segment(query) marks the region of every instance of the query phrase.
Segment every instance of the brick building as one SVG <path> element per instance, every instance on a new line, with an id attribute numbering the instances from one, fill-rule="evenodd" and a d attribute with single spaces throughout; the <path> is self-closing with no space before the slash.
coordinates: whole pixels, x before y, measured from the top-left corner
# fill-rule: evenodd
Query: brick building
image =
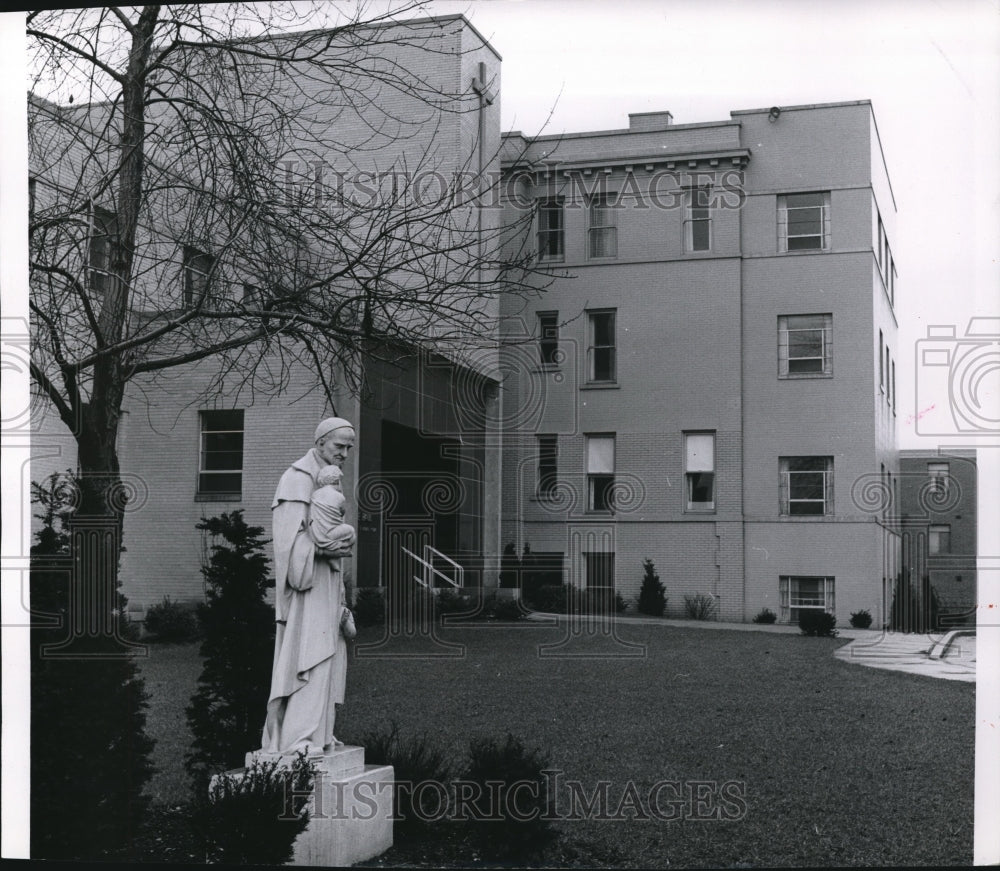
<path id="1" fill-rule="evenodd" d="M 337 115 L 346 142 L 355 131 L 367 146 L 354 155 L 354 168 L 397 166 L 415 152 L 432 153 L 441 173 L 467 170 L 478 151 L 481 169 L 504 171 L 504 208 L 483 210 L 480 227 L 514 226 L 529 213 L 534 229 L 510 244 L 530 248 L 557 278 L 534 300 L 512 295 L 491 312 L 505 345 L 470 358 L 447 353 L 402 353 L 397 363 L 364 361 L 366 388 L 359 397 L 344 389 L 333 397 L 336 412 L 356 422 L 360 443 L 345 480 L 356 496 L 359 545 L 348 575 L 357 585 L 378 586 L 414 570 L 402 553 L 432 545 L 464 567 L 466 586 L 495 586 L 502 544 L 529 545 L 555 581 L 615 589 L 631 600 L 638 595 L 644 557 L 653 559 L 668 591 L 668 613 L 683 614 L 685 595 L 711 595 L 721 620 L 747 621 L 765 607 L 792 623 L 804 609 L 829 609 L 843 625 L 854 610 L 868 609 L 879 626 L 886 619 L 901 551 L 888 506 L 899 487 L 895 389 L 897 273 L 892 255 L 896 209 L 871 104 L 866 101 L 741 111 L 718 123 L 674 124 L 669 111 L 629 115 L 629 129 L 536 137 L 499 133 L 500 58 L 462 16 L 407 22 L 407 37 L 433 40 L 433 51 L 409 50 L 396 39 L 394 63 L 419 69 L 422 80 L 476 102 L 476 111 L 443 111 L 407 135 L 373 143 L 367 119 Z M 204 363 L 175 370 L 155 383 L 137 380 L 127 397 L 118 454 L 142 497 L 127 517 L 122 574 L 125 594 L 137 605 L 201 598 L 204 543 L 194 528 L 200 517 L 242 507 L 249 521 L 268 527 L 273 487 L 281 470 L 305 451 L 316 422 L 332 410 L 308 369 L 293 367 L 280 394 L 250 396 L 235 383 L 212 387 L 218 371 Z M 33 479 L 73 464 L 72 442 L 46 414 L 39 424 Z M 176 293 L 198 278 L 198 253 L 178 237 L 172 271 L 160 284 Z M 378 99 L 385 117 L 416 119 L 427 108 Z M 45 171 L 36 182 L 39 205 L 47 200 Z M 212 453 L 230 457 L 221 468 L 205 463 Z"/>
<path id="2" fill-rule="evenodd" d="M 629 128 L 526 139 L 517 133 L 507 135 L 508 212 L 536 204 L 539 255 L 566 273 L 534 305 L 503 310 L 506 334 L 521 341 L 508 355 L 504 395 L 503 538 L 544 556 L 555 578 L 585 587 L 612 586 L 630 600 L 639 592 L 643 558 L 653 559 L 668 593 L 668 614 L 683 615 L 685 595 L 712 595 L 720 620 L 747 621 L 765 607 L 793 622 L 804 608 L 825 608 L 843 625 L 853 611 L 868 609 L 879 626 L 886 616 L 900 548 L 886 509 L 899 481 L 895 390 L 897 271 L 892 256 L 896 209 L 871 104 L 858 102 L 734 111 L 727 121 L 675 125 L 669 112 L 630 115 Z"/>
<path id="3" fill-rule="evenodd" d="M 936 450 L 900 450 L 899 530 L 902 540 L 901 576 L 918 590 L 925 579 L 936 596 L 941 613 L 950 615 L 948 620 L 973 622 L 977 597 L 977 466 L 975 449 L 942 449 Z"/>

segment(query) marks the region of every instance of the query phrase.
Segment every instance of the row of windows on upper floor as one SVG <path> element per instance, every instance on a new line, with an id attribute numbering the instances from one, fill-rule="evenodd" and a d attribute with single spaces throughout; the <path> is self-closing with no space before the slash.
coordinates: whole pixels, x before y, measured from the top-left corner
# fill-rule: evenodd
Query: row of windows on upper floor
<path id="1" fill-rule="evenodd" d="M 830 191 L 787 194 L 777 196 L 777 239 L 779 252 L 814 251 L 830 250 L 831 245 L 831 224 Z M 590 197 L 587 210 L 587 257 L 594 260 L 612 259 L 618 256 L 618 237 L 617 216 L 622 204 L 616 194 L 596 194 Z M 712 248 L 712 215 L 717 207 L 711 185 L 690 188 L 685 194 L 684 231 L 685 250 L 689 252 L 710 252 Z M 565 198 L 556 196 L 539 199 L 537 207 L 537 251 L 541 262 L 560 262 L 565 257 Z M 879 218 L 878 259 L 880 267 L 888 257 L 888 243 Z M 887 266 L 885 274 L 889 283 L 894 270 Z"/>
<path id="2" fill-rule="evenodd" d="M 785 379 L 833 377 L 833 317 L 831 313 L 783 315 L 777 317 L 777 347 L 778 377 Z M 617 309 L 592 309 L 587 311 L 586 378 L 588 384 L 617 385 Z M 560 324 L 558 311 L 537 312 L 537 326 L 539 363 L 544 367 L 560 366 L 564 360 L 560 350 Z M 879 389 L 895 416 L 896 410 L 895 361 L 880 329 L 878 355 Z"/>

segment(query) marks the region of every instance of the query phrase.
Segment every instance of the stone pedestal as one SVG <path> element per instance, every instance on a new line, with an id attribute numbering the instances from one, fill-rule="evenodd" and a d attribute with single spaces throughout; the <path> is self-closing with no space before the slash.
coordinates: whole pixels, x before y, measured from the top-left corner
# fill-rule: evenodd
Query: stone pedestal
<path id="1" fill-rule="evenodd" d="M 308 757 L 317 767 L 313 793 L 308 802 L 309 820 L 307 827 L 295 841 L 291 865 L 343 867 L 378 856 L 393 845 L 393 788 L 394 772 L 391 766 L 365 765 L 364 760 L 364 747 L 339 744 L 335 749 Z M 269 761 L 279 757 L 259 751 L 247 754 L 246 763 L 248 767 L 256 757 Z M 280 764 L 290 764 L 293 756 L 280 757 Z"/>

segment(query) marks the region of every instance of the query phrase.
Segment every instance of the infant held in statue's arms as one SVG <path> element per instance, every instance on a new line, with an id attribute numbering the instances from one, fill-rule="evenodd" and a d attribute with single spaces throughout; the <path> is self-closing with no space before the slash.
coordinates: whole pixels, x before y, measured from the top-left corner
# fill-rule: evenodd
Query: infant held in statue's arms
<path id="1" fill-rule="evenodd" d="M 312 493 L 309 518 L 309 532 L 320 551 L 337 550 L 347 551 L 355 544 L 356 532 L 353 526 L 344 523 L 346 500 L 341 488 L 342 472 L 337 465 L 327 465 L 320 470 L 317 480 L 318 486 Z M 356 632 L 352 611 L 345 606 L 342 610 L 340 625 L 341 631 L 346 638 L 355 638 Z"/>

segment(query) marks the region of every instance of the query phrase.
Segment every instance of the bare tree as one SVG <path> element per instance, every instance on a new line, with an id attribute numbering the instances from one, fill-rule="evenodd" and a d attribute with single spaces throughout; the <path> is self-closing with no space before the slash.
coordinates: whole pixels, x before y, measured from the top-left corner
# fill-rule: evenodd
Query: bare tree
<path id="1" fill-rule="evenodd" d="M 524 225 L 500 221 L 496 151 L 481 131 L 463 155 L 452 122 L 492 100 L 489 81 L 460 82 L 424 73 L 456 53 L 442 23 L 400 23 L 420 6 L 406 3 L 383 16 L 342 15 L 330 6 L 292 3 L 158 6 L 34 12 L 27 17 L 35 96 L 28 102 L 35 200 L 30 227 L 32 379 L 76 437 L 81 484 L 78 516 L 111 520 L 121 535 L 120 470 L 115 444 L 127 385 L 198 361 L 211 360 L 220 380 L 237 374 L 244 388 L 272 393 L 286 387 L 293 368 L 304 364 L 317 374 L 317 386 L 332 397 L 335 376 L 357 391 L 359 357 L 388 348 L 445 347 L 453 356 L 494 339 L 499 295 L 535 293 L 547 280 L 533 265 Z"/>

